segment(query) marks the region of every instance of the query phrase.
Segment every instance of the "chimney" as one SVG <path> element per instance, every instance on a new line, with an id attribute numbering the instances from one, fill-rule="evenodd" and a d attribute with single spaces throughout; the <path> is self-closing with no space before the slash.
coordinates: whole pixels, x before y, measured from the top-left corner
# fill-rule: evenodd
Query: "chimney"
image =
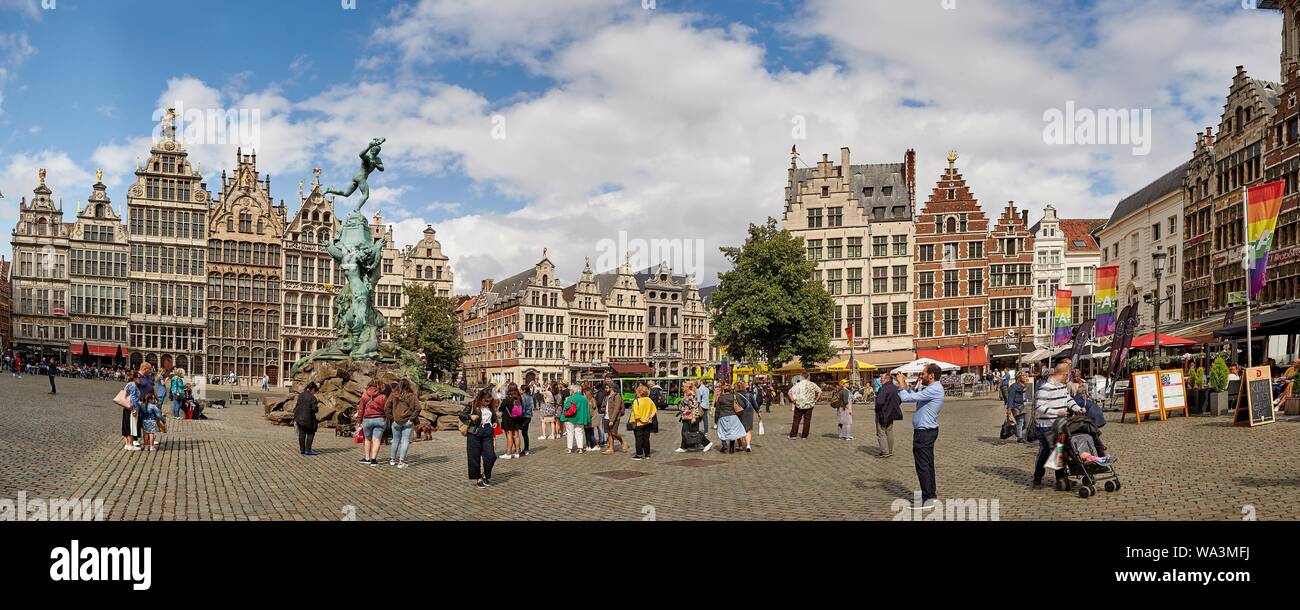
<path id="1" fill-rule="evenodd" d="M 494 279 L 483 279 L 481 285 L 482 291 L 487 292 L 491 291 L 494 285 Z"/>
<path id="2" fill-rule="evenodd" d="M 850 149 L 847 147 L 841 147 L 841 175 L 848 176 L 850 165 Z"/>
<path id="3" fill-rule="evenodd" d="M 914 207 L 915 203 L 916 183 L 916 153 L 914 149 L 908 149 L 905 155 L 905 179 L 909 194 L 909 203 Z"/>
<path id="4" fill-rule="evenodd" d="M 1029 227 L 1028 219 L 1029 211 L 1028 209 L 1024 209 L 1021 213 L 1022 222 L 1025 228 Z"/>

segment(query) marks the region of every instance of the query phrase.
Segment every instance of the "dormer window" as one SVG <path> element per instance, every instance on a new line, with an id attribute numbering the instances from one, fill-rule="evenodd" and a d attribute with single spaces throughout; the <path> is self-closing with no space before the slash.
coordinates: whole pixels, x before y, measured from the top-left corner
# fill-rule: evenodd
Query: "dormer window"
<path id="1" fill-rule="evenodd" d="M 829 197 L 829 188 L 828 186 L 824 186 L 822 187 L 821 188 L 821 197 L 825 198 Z"/>
<path id="2" fill-rule="evenodd" d="M 882 197 L 888 197 L 892 196 L 893 192 L 893 186 L 886 186 L 882 188 Z"/>

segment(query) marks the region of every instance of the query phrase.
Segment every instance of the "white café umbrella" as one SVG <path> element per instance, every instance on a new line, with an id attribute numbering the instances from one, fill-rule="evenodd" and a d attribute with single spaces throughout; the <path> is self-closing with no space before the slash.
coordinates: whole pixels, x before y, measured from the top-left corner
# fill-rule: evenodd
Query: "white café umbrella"
<path id="1" fill-rule="evenodd" d="M 932 363 L 938 365 L 942 371 L 955 371 L 961 368 L 956 365 L 928 358 L 921 358 L 914 361 L 894 369 L 891 372 L 896 374 L 901 373 L 908 375 L 913 375 L 918 374 L 924 370 L 928 364 Z"/>

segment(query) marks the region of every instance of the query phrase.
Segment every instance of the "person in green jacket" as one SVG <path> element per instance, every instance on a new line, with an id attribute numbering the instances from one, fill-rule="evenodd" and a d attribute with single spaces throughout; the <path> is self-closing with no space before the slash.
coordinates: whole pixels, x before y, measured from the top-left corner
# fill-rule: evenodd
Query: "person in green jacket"
<path id="1" fill-rule="evenodd" d="M 568 453 L 574 453 L 575 445 L 578 453 L 585 453 L 585 428 L 591 420 L 591 411 L 589 403 L 584 395 L 584 390 L 591 390 L 575 384 L 571 384 L 571 393 L 564 403 L 561 412 L 560 420 L 564 423 L 566 436 L 566 447 Z"/>

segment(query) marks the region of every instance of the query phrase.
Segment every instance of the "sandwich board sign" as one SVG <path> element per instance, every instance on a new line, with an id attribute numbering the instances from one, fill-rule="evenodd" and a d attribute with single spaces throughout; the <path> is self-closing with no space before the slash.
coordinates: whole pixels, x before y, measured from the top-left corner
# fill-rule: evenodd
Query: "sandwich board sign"
<path id="1" fill-rule="evenodd" d="M 1189 416 L 1183 370 L 1163 370 L 1159 372 L 1161 389 L 1161 419 L 1165 421 L 1170 413 L 1181 410 L 1185 417 Z"/>
<path id="2" fill-rule="evenodd" d="M 1239 391 L 1233 425 L 1239 427 L 1252 427 L 1274 423 L 1273 396 L 1271 369 L 1267 366 L 1247 368 L 1243 377 L 1241 390 Z"/>
<path id="3" fill-rule="evenodd" d="M 1159 372 L 1154 371 L 1136 372 L 1131 374 L 1128 400 L 1125 401 L 1124 411 L 1121 416 L 1122 423 L 1126 414 L 1132 412 L 1136 414 L 1139 425 L 1144 416 L 1157 416 L 1163 419 L 1161 382 Z"/>

